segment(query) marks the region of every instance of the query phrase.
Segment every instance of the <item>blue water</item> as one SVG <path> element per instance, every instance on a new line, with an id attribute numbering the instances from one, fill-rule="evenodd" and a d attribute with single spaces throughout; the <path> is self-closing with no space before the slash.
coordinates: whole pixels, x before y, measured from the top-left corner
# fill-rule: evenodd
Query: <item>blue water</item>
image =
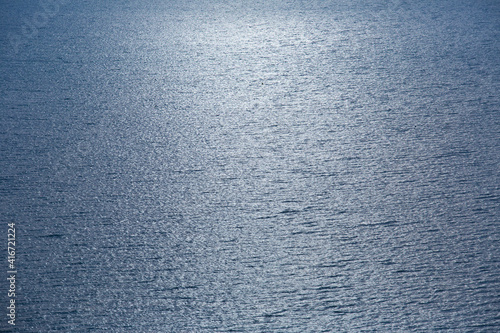
<path id="1" fill-rule="evenodd" d="M 396 331 L 499 332 L 500 328 L 500 3 L 496 1 L 291 1 L 118 1 L 110 2 L 57 0 L 39 3 L 22 0 L 0 3 L 0 214 L 6 235 L 8 221 L 17 226 L 17 332 L 333 332 Z M 0 283 L 2 308 L 7 307 L 7 283 Z M 0 329 L 10 328 L 2 314 Z M 0 265 L 6 277 L 7 262 Z"/>

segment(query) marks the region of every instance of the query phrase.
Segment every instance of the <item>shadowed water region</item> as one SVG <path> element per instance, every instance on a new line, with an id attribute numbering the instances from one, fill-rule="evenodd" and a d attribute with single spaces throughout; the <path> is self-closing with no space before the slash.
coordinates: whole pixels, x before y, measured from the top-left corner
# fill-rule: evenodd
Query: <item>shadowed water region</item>
<path id="1" fill-rule="evenodd" d="M 500 328 L 499 134 L 500 130 L 500 7 L 497 1 L 242 1 L 59 1 L 51 12 L 37 3 L 24 0 L 0 4 L 0 210 L 5 232 L 9 221 L 17 224 L 17 332 L 321 332 L 402 331 L 497 332 Z M 1 283 L 3 310 L 7 305 L 7 283 Z M 0 328 L 10 328 L 4 313 Z"/>

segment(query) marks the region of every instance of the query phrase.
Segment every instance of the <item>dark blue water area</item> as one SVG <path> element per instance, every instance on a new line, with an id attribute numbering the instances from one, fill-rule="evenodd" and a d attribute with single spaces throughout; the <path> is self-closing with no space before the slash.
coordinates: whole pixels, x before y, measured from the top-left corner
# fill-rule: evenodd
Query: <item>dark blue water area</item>
<path id="1" fill-rule="evenodd" d="M 7 258 L 7 223 L 16 222 L 16 328 L 7 323 L 7 282 L 0 283 L 1 330 L 20 332 L 419 332 L 498 332 L 500 328 L 500 3 L 494 1 L 277 1 L 118 1 L 111 2 L 55 0 L 37 3 L 23 0 L 0 3 L 0 207 L 3 235 L 1 258 Z M 6 282 L 7 260 L 0 264 L 0 278 Z"/>

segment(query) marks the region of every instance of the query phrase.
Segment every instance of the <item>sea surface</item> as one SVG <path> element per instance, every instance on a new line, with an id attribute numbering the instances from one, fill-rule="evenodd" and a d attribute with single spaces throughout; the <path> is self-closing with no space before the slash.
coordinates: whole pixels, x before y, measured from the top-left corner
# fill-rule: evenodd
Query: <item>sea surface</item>
<path id="1" fill-rule="evenodd" d="M 40 1 L 0 1 L 0 222 L 1 247 L 0 276 L 0 331 L 15 327 L 7 323 L 7 223 L 16 223 L 16 332 L 287 332 L 500 332 L 500 4 L 497 0 L 389 1 L 376 0 L 252 1 L 194 0 Z"/>

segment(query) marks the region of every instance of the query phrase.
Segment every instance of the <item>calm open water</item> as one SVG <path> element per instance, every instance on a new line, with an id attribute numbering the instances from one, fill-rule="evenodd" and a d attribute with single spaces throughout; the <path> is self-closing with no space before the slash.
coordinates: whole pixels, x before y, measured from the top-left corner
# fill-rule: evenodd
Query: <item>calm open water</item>
<path id="1" fill-rule="evenodd" d="M 7 222 L 17 223 L 17 332 L 324 332 L 403 331 L 500 332 L 500 2 L 492 0 L 398 1 L 241 1 L 80 1 L 58 0 L 40 3 L 21 0 L 0 3 L 0 213 L 6 240 Z M 7 329 L 7 282 L 1 282 L 1 328 Z M 1 276 L 6 276 L 7 263 L 1 262 Z"/>

